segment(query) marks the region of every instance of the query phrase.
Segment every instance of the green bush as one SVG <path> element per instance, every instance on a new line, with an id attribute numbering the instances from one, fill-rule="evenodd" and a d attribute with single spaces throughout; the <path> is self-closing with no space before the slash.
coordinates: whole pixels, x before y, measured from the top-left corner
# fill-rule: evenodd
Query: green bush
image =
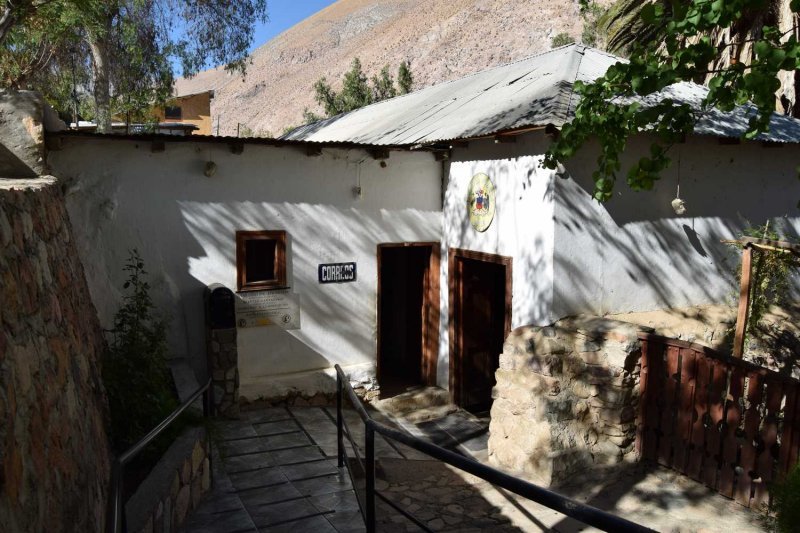
<path id="1" fill-rule="evenodd" d="M 790 286 L 790 278 L 792 270 L 800 266 L 800 262 L 793 254 L 779 251 L 761 250 L 755 250 L 753 254 L 752 265 L 750 302 L 748 312 L 748 321 L 746 327 L 746 335 L 754 337 L 758 336 L 758 325 L 773 305 L 786 305 Z M 768 221 L 765 225 L 746 228 L 739 237 L 751 237 L 775 241 L 786 240 L 786 238 L 770 228 Z M 741 276 L 741 261 L 734 273 L 736 289 L 733 297 L 738 301 L 739 291 L 738 287 Z M 735 243 L 736 248 L 741 249 L 741 245 Z"/>
<path id="2" fill-rule="evenodd" d="M 800 526 L 800 464 L 797 464 L 781 482 L 772 488 L 773 504 L 772 509 L 774 513 L 771 522 L 771 529 L 781 533 L 796 532 Z"/>
<path id="3" fill-rule="evenodd" d="M 157 317 L 150 295 L 143 262 L 137 251 L 132 249 L 124 270 L 129 276 L 123 287 L 126 291 L 122 305 L 115 315 L 110 346 L 103 368 L 103 379 L 108 394 L 111 420 L 110 435 L 113 446 L 119 453 L 130 447 L 166 417 L 178 405 L 167 363 L 168 348 L 166 336 L 166 320 Z"/>
<path id="4" fill-rule="evenodd" d="M 561 32 L 554 36 L 551 41 L 551 48 L 556 48 L 570 44 L 575 42 L 574 38 L 569 35 L 569 34 L 565 32 Z"/>

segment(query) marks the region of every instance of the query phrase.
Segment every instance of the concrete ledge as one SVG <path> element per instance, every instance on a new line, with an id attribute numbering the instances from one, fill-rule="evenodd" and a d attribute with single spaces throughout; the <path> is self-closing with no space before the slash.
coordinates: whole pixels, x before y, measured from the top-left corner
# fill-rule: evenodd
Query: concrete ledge
<path id="1" fill-rule="evenodd" d="M 287 374 L 241 378 L 240 389 L 240 401 L 244 406 L 253 403 L 271 405 L 326 405 L 333 401 L 336 387 L 336 372 L 334 367 Z M 369 400 L 377 396 L 377 386 L 375 382 L 375 363 L 365 363 L 356 365 L 349 365 L 343 368 L 357 394 Z"/>

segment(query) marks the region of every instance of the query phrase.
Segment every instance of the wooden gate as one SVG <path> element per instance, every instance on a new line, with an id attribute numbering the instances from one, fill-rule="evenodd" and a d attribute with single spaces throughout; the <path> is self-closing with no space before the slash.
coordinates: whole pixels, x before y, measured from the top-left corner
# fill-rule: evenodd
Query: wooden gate
<path id="1" fill-rule="evenodd" d="M 705 347 L 677 340 L 641 333 L 642 354 L 640 415 L 638 421 L 637 448 L 640 458 L 654 461 L 678 471 L 733 499 L 746 506 L 758 508 L 762 503 L 769 503 L 769 486 L 797 462 L 800 443 L 800 382 L 764 368 L 720 353 Z"/>

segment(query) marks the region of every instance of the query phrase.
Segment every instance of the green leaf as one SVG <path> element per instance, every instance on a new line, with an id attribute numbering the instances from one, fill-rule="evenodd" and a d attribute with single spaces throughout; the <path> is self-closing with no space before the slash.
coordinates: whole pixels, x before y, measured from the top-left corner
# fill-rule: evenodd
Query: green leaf
<path id="1" fill-rule="evenodd" d="M 651 3 L 645 5 L 641 8 L 640 15 L 642 21 L 646 24 L 650 25 L 656 23 L 656 5 Z"/>

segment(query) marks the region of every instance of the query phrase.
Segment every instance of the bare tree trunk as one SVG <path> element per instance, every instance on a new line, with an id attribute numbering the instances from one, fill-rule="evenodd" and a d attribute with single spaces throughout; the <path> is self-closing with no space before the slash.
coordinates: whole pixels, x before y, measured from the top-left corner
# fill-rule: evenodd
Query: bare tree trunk
<path id="1" fill-rule="evenodd" d="M 89 36 L 89 43 L 92 57 L 94 80 L 93 79 L 96 116 L 95 121 L 97 125 L 97 132 L 104 133 L 111 133 L 111 109 L 109 65 L 108 50 L 108 41 L 106 35 L 100 36 L 90 33 Z M 107 26 L 110 32 L 110 21 Z"/>
<path id="2" fill-rule="evenodd" d="M 4 41 L 6 36 L 11 28 L 15 22 L 15 18 L 13 13 L 12 8 L 10 3 L 6 2 L 5 6 L 0 14 L 0 44 Z"/>
<path id="3" fill-rule="evenodd" d="M 778 76 L 781 86 L 776 93 L 776 107 L 779 112 L 781 111 L 785 114 L 796 117 L 800 117 L 800 101 L 798 101 L 798 91 L 800 88 L 797 83 L 797 71 L 779 71 Z M 794 36 L 796 38 L 800 37 L 797 26 L 798 20 L 797 16 L 791 10 L 789 0 L 780 0 L 780 4 L 778 7 L 778 29 L 783 36 L 782 41 L 788 41 L 790 37 Z"/>

